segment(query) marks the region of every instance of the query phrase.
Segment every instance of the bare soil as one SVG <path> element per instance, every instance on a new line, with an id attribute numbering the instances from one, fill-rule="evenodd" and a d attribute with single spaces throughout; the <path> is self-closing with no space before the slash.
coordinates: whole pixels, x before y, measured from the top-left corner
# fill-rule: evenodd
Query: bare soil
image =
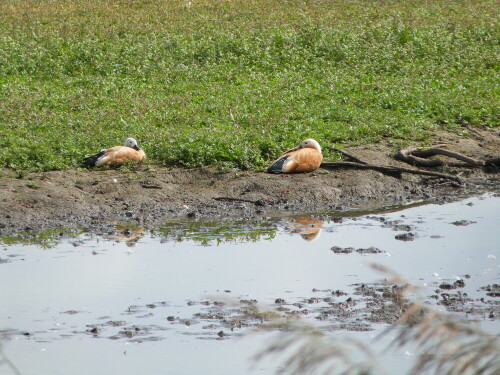
<path id="1" fill-rule="evenodd" d="M 152 226 L 177 218 L 233 217 L 253 219 L 294 212 L 318 212 L 339 211 L 354 208 L 366 209 L 410 201 L 440 197 L 466 189 L 479 190 L 498 182 L 498 171 L 468 168 L 439 170 L 464 177 L 466 186 L 450 188 L 450 182 L 429 177 L 405 174 L 399 179 L 368 170 L 344 170 L 320 169 L 313 173 L 290 175 L 274 175 L 251 171 L 223 171 L 215 167 L 191 169 L 174 169 L 148 164 L 136 167 L 113 170 L 72 170 L 22 174 L 17 172 L 5 170 L 0 173 L 0 234 L 18 231 L 36 231 L 52 228 L 94 228 L 107 224 L 119 222 Z M 452 133 L 443 133 L 435 136 L 433 144 L 445 144 L 448 149 L 473 157 L 479 157 L 498 154 L 500 147 L 499 129 L 490 130 L 476 128 L 467 137 Z M 408 166 L 393 159 L 395 150 L 390 143 L 373 144 L 346 148 L 348 152 L 372 164 Z"/>

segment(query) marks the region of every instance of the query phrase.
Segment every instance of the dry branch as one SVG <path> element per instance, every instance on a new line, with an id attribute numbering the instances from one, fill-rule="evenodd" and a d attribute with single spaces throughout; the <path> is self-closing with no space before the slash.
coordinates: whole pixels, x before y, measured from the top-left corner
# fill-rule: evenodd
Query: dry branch
<path id="1" fill-rule="evenodd" d="M 334 147 L 328 147 L 328 149 L 329 149 L 336 152 L 341 153 L 341 154 L 354 162 L 362 164 L 368 164 L 367 162 L 363 161 L 355 156 L 348 153 L 347 152 Z"/>
<path id="2" fill-rule="evenodd" d="M 451 151 L 436 146 L 426 149 L 415 147 L 411 147 L 400 150 L 395 157 L 399 160 L 413 165 L 425 167 L 436 167 L 446 165 L 450 166 L 473 167 L 481 167 L 487 165 L 499 165 L 500 157 L 496 157 L 479 159 L 469 157 L 457 152 Z M 440 155 L 456 159 L 465 163 L 463 164 L 455 164 L 435 159 L 430 160 L 426 158 L 438 155 Z"/>
<path id="3" fill-rule="evenodd" d="M 389 175 L 395 177 L 400 177 L 404 173 L 423 175 L 435 177 L 442 178 L 454 181 L 460 184 L 463 184 L 463 180 L 459 177 L 439 172 L 425 171 L 406 168 L 391 166 L 384 166 L 372 165 L 367 163 L 341 162 L 323 162 L 320 167 L 331 168 L 342 168 L 365 169 L 369 169 L 378 171 L 384 174 Z"/>

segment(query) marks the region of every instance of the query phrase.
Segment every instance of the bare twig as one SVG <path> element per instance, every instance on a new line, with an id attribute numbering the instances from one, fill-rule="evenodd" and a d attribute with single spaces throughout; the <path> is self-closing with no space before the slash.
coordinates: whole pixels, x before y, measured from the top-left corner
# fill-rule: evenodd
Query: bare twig
<path id="1" fill-rule="evenodd" d="M 496 156 L 496 157 L 483 158 L 482 160 L 484 160 L 485 164 L 485 165 L 489 165 L 500 166 L 500 156 Z"/>
<path id="2" fill-rule="evenodd" d="M 8 368 L 10 368 L 12 372 L 16 375 L 21 375 L 21 373 L 14 364 L 5 354 L 3 351 L 3 347 L 1 341 L 0 343 L 0 366 L 3 362 L 4 363 L 6 364 Z"/>
<path id="3" fill-rule="evenodd" d="M 380 166 L 368 164 L 364 164 L 349 162 L 325 162 L 321 164 L 321 167 L 332 168 L 345 168 L 364 169 L 368 169 L 375 170 L 388 175 L 395 177 L 400 177 L 402 173 L 416 174 L 437 177 L 442 178 L 454 181 L 460 184 L 463 184 L 463 180 L 459 177 L 443 173 L 430 171 L 425 171 L 393 166 Z"/>
<path id="4" fill-rule="evenodd" d="M 473 128 L 472 128 L 471 124 L 465 121 L 461 121 L 460 124 L 466 128 L 468 130 L 472 132 L 478 136 L 480 138 L 482 138 L 482 135 Z"/>
<path id="5" fill-rule="evenodd" d="M 413 147 L 400 150 L 395 156 L 396 159 L 413 165 L 425 167 L 436 167 L 441 166 L 445 163 L 440 160 L 430 160 L 415 156 L 412 154 L 416 151 L 420 149 L 416 147 Z"/>
<path id="6" fill-rule="evenodd" d="M 329 147 L 327 148 L 331 150 L 340 153 L 344 156 L 353 161 L 357 163 L 364 164 L 368 164 L 368 163 L 360 159 L 355 156 L 348 153 L 347 152 L 334 147 Z"/>
<path id="7" fill-rule="evenodd" d="M 424 150 L 422 149 L 415 152 L 415 155 L 421 157 L 426 158 L 437 155 L 441 155 L 457 159 L 462 161 L 473 166 L 482 166 L 486 163 L 484 161 L 475 159 L 464 155 L 457 152 L 446 150 L 442 148 L 435 147 Z"/>
<path id="8" fill-rule="evenodd" d="M 437 146 L 426 149 L 414 147 L 412 147 L 400 150 L 395 157 L 399 160 L 414 165 L 426 167 L 436 167 L 446 165 L 450 166 L 471 167 L 481 167 L 487 165 L 500 165 L 500 157 L 496 157 L 477 159 L 469 157 L 457 152 L 447 150 Z M 433 160 L 426 159 L 436 155 L 441 155 L 456 159 L 464 162 L 466 164 L 459 164 L 446 162 L 442 160 L 432 159 Z"/>

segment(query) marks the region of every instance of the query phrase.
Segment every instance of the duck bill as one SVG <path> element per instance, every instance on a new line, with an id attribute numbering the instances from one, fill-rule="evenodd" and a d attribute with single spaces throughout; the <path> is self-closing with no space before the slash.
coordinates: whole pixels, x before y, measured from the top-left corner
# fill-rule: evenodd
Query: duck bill
<path id="1" fill-rule="evenodd" d="M 133 148 L 138 151 L 141 149 L 136 145 L 134 145 Z"/>

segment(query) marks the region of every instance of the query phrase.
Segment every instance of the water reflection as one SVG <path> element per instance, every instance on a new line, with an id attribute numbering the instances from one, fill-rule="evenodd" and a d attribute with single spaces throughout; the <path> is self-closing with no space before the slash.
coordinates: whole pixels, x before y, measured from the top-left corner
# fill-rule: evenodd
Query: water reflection
<path id="1" fill-rule="evenodd" d="M 141 238 L 143 238 L 146 231 L 144 228 L 132 228 L 120 226 L 117 229 L 118 234 L 110 239 L 120 242 L 124 242 L 128 247 L 134 247 Z"/>
<path id="2" fill-rule="evenodd" d="M 24 375 L 48 374 L 61 375 L 156 373 L 159 367 L 166 373 L 185 374 L 248 374 L 248 358 L 265 346 L 267 339 L 252 344 L 235 338 L 267 318 L 256 309 L 260 306 L 283 315 L 320 324 L 326 335 L 349 331 L 365 343 L 400 313 L 400 304 L 390 305 L 397 291 L 366 266 L 366 262 L 376 262 L 396 270 L 420 288 L 427 303 L 479 320 L 483 327 L 496 335 L 499 331 L 500 306 L 496 303 L 500 253 L 498 242 L 500 199 L 486 195 L 449 204 L 414 207 L 402 211 L 349 217 L 335 213 L 336 217 L 301 215 L 259 221 L 169 222 L 153 232 L 140 227 L 110 226 L 99 235 L 88 233 L 69 239 L 58 232 L 47 232 L 37 238 L 42 243 L 32 247 L 33 233 L 13 236 L 11 245 L 4 240 L 0 257 L 0 336 L 4 328 L 12 339 L 5 345 L 8 354 Z M 390 374 L 401 374 L 408 359 L 403 355 L 392 358 Z M 416 234 L 414 241 L 402 242 L 395 237 L 409 229 Z M 270 375 L 277 369 L 275 363 L 256 373 Z M 237 309 L 226 300 L 238 300 L 243 307 Z M 50 251 L 40 251 L 40 246 L 56 244 Z M 134 245 L 140 250 L 131 257 L 127 254 Z M 472 224 L 458 226 L 456 222 Z M 166 362 L 165 353 L 171 354 Z"/>
<path id="3" fill-rule="evenodd" d="M 83 233 L 81 230 L 51 229 L 40 232 L 33 232 L 30 230 L 23 231 L 7 235 L 0 236 L 0 244 L 11 245 L 21 244 L 22 245 L 35 245 L 43 249 L 50 249 L 55 247 L 61 243 L 63 239 L 70 237 L 77 237 Z"/>
<path id="4" fill-rule="evenodd" d="M 240 242 L 248 242 L 252 243 L 264 240 L 270 240 L 275 238 L 277 230 L 277 220 L 267 220 L 263 222 L 255 223 L 251 223 L 241 220 L 230 221 L 225 220 L 221 221 L 190 221 L 184 222 L 180 221 L 164 223 L 156 233 L 162 237 L 162 242 L 174 241 L 179 242 L 187 240 L 193 241 L 206 246 L 214 244 L 219 245 L 223 243 Z"/>
<path id="5" fill-rule="evenodd" d="M 314 218 L 310 216 L 303 215 L 301 216 L 296 216 L 288 219 L 291 224 L 288 228 L 292 233 L 297 233 L 305 240 L 309 242 L 314 242 L 320 237 L 322 228 L 324 221 L 319 219 Z"/>

